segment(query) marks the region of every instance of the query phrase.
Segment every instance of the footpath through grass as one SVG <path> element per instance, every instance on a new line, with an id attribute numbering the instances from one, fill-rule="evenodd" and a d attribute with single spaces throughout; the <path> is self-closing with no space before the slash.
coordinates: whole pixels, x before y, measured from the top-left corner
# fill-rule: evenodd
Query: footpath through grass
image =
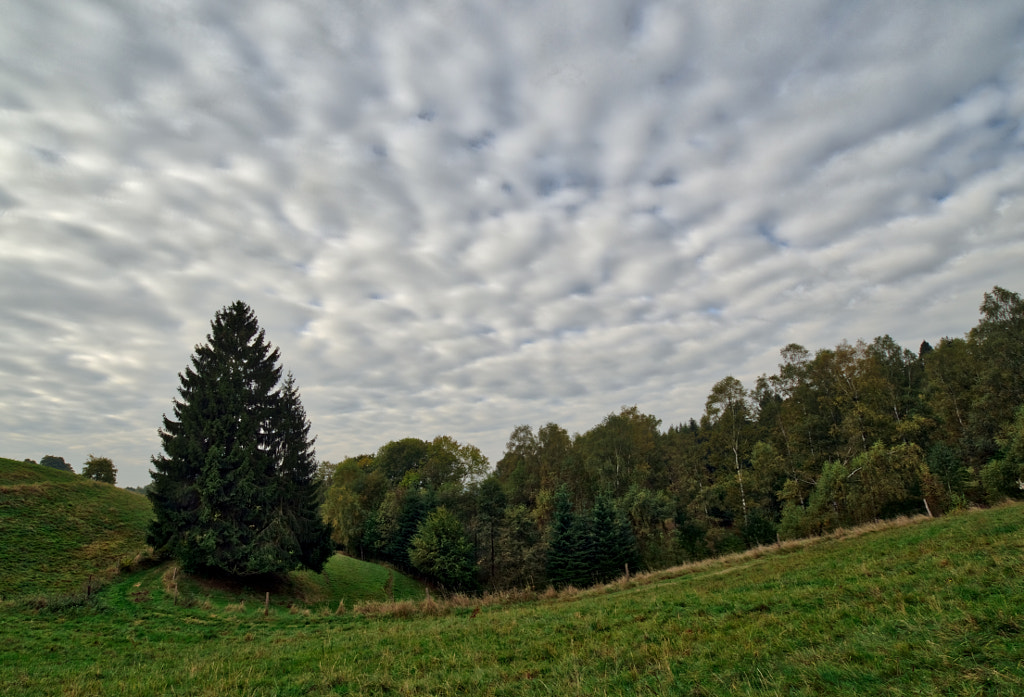
<path id="1" fill-rule="evenodd" d="M 545 594 L 531 602 L 438 604 L 432 600 L 356 607 L 337 615 L 327 604 L 308 608 L 273 603 L 265 617 L 262 604 L 193 597 L 174 605 L 166 566 L 140 571 L 120 579 L 85 604 L 56 611 L 10 602 L 0 606 L 0 694 L 132 695 L 294 695 L 369 694 L 593 695 L 597 694 L 766 695 L 1018 695 L 1024 693 L 1024 505 L 1013 505 L 819 540 L 663 572 L 580 593 Z"/>

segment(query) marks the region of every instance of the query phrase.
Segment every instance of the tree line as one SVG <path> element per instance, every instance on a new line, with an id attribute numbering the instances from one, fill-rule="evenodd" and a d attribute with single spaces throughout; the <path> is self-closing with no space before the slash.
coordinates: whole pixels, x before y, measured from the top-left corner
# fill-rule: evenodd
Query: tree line
<path id="1" fill-rule="evenodd" d="M 660 418 L 626 406 L 584 433 L 570 434 L 556 423 L 516 426 L 493 470 L 477 448 L 442 435 L 431 441 L 409 438 L 386 443 L 376 452 L 321 465 L 322 511 L 336 545 L 351 555 L 390 563 L 452 589 L 584 585 L 612 579 L 627 569 L 651 569 L 904 514 L 935 514 L 1024 495 L 1024 304 L 1019 295 L 997 286 L 983 297 L 980 322 L 965 335 L 907 350 L 887 335 L 814 351 L 793 343 L 782 349 L 777 371 L 748 385 L 729 375 L 712 386 L 700 417 L 662 429 Z"/>
<path id="2" fill-rule="evenodd" d="M 83 466 L 81 475 L 87 478 L 111 484 L 116 484 L 117 469 L 110 458 L 97 456 L 90 454 Z M 62 457 L 47 454 L 42 457 L 39 463 L 27 458 L 25 462 L 36 464 L 66 472 L 75 473 L 73 467 Z"/>

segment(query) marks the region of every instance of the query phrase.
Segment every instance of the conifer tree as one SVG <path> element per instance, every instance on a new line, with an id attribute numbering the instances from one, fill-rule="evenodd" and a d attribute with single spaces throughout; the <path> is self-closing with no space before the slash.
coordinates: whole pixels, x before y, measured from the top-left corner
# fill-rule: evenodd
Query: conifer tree
<path id="1" fill-rule="evenodd" d="M 561 587 L 573 583 L 573 559 L 574 553 L 572 535 L 572 530 L 575 518 L 569 495 L 568 488 L 564 484 L 555 492 L 553 517 L 549 531 L 549 543 L 546 567 L 548 579 L 555 587 Z"/>
<path id="2" fill-rule="evenodd" d="M 594 584 L 596 580 L 597 564 L 598 560 L 595 555 L 595 541 L 593 521 L 589 509 L 575 514 L 569 529 L 569 544 L 571 551 L 568 564 L 568 582 L 579 588 L 584 588 Z"/>
<path id="3" fill-rule="evenodd" d="M 315 461 L 306 416 L 291 376 L 280 389 L 279 351 L 268 343 L 253 311 L 240 300 L 216 313 L 206 343 L 198 346 L 180 379 L 179 398 L 174 401 L 174 419 L 165 416 L 160 434 L 164 453 L 153 458 L 152 483 L 147 491 L 156 515 L 150 526 L 148 540 L 158 553 L 178 559 L 185 571 L 212 571 L 242 576 L 290 570 L 302 566 L 319 571 L 330 554 L 329 531 L 319 519 Z"/>
<path id="4" fill-rule="evenodd" d="M 591 516 L 593 528 L 593 570 L 596 582 L 601 583 L 609 582 L 623 575 L 628 564 L 631 570 L 637 570 L 637 551 L 636 542 L 631 526 L 621 511 L 617 511 L 611 498 L 605 492 L 596 497 Z"/>
<path id="5" fill-rule="evenodd" d="M 280 391 L 277 449 L 277 480 L 278 491 L 276 515 L 279 537 L 265 536 L 265 544 L 287 555 L 304 567 L 319 570 L 334 551 L 329 529 L 320 514 L 323 493 L 315 480 L 318 466 L 313 445 L 316 437 L 310 438 L 311 425 L 308 420 L 293 376 L 289 371 Z"/>

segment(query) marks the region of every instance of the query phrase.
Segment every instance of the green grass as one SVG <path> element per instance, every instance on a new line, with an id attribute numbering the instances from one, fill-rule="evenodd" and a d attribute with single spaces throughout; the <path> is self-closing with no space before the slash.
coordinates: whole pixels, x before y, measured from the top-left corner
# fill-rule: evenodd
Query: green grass
<path id="1" fill-rule="evenodd" d="M 127 563 L 146 550 L 145 531 L 152 511 L 146 497 L 70 473 L 29 463 L 0 459 L 0 599 L 26 595 L 59 595 L 77 591 L 85 587 L 91 577 L 97 582 L 123 563 Z"/>
<path id="2" fill-rule="evenodd" d="M 146 529 L 153 512 L 146 497 L 67 472 L 32 464 L 0 458 L 0 598 L 16 598 L 44 596 L 60 604 L 85 589 L 91 578 L 93 587 L 109 580 L 120 569 L 148 551 L 145 543 Z M 323 574 L 295 572 L 283 583 L 277 578 L 271 586 L 275 595 L 285 594 L 289 603 L 299 600 L 311 605 L 351 605 L 368 601 L 422 599 L 425 591 L 420 583 L 384 567 L 338 555 L 329 560 Z M 234 602 L 263 593 L 267 582 L 254 582 L 251 586 L 209 582 L 182 576 L 176 579 L 182 592 Z"/>
<path id="3" fill-rule="evenodd" d="M 187 594 L 174 598 L 167 566 L 142 570 L 117 579 L 96 596 L 77 605 L 40 608 L 12 601 L 0 605 L 0 694 L 132 695 L 268 695 L 394 694 L 571 695 L 631 694 L 672 695 L 1016 695 L 1024 692 L 1024 505 L 1011 505 L 784 545 L 644 576 L 586 591 L 543 594 L 530 601 L 462 598 L 444 605 L 431 600 L 350 605 L 339 615 L 326 602 L 303 608 L 284 598 L 273 600 L 266 617 L 258 595 L 240 603 L 236 597 Z M 343 588 L 335 570 L 359 571 L 353 560 L 335 559 L 325 578 L 309 585 L 332 597 L 359 586 L 371 591 L 380 578 Z"/>
<path id="4" fill-rule="evenodd" d="M 366 562 L 338 554 L 330 559 L 321 574 L 304 571 L 295 572 L 289 576 L 298 589 L 300 595 L 307 604 L 336 606 L 340 601 L 349 607 L 361 602 L 397 600 L 421 600 L 425 594 L 422 584 L 378 564 Z"/>

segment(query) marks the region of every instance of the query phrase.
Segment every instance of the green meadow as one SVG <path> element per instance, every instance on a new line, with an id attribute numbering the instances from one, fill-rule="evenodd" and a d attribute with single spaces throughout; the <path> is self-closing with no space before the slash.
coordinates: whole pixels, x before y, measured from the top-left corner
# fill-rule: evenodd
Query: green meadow
<path id="1" fill-rule="evenodd" d="M 0 555 L 3 601 L 0 605 L 0 695 L 592 695 L 615 694 L 700 695 L 1024 695 L 1024 504 L 969 511 L 935 519 L 904 519 L 620 580 L 599 588 L 439 599 L 386 568 L 336 555 L 321 575 L 298 574 L 241 585 L 181 576 L 172 564 L 153 565 L 140 556 L 146 517 L 145 498 L 76 477 L 0 460 Z M 100 589 L 82 592 L 90 577 L 106 579 Z M 118 511 L 93 507 L 101 498 Z M 104 560 L 96 539 L 110 545 Z"/>
<path id="2" fill-rule="evenodd" d="M 91 576 L 97 583 L 121 566 L 130 564 L 145 551 L 146 526 L 151 515 L 150 505 L 146 497 L 70 473 L 29 463 L 0 459 L 0 598 L 28 595 L 64 595 L 76 592 L 87 585 Z"/>

